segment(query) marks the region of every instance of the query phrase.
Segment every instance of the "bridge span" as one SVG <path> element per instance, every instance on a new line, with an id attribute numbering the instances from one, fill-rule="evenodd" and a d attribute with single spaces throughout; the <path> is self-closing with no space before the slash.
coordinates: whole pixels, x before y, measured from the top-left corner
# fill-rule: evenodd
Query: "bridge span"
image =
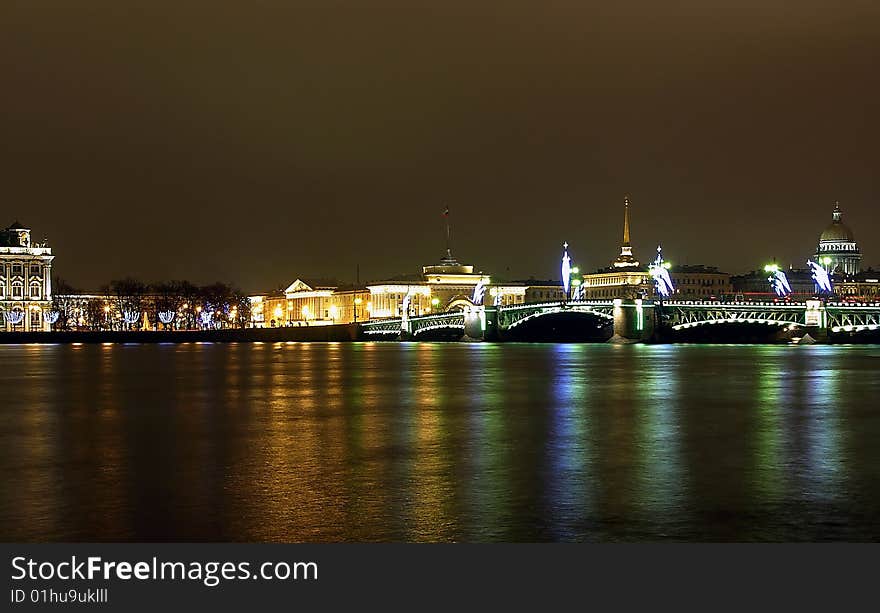
<path id="1" fill-rule="evenodd" d="M 712 327 L 717 330 L 740 330 L 763 327 L 778 341 L 807 338 L 820 342 L 852 342 L 876 336 L 880 339 L 880 303 L 857 303 L 810 300 L 803 302 L 658 301 L 633 299 L 579 300 L 529 303 L 506 306 L 467 305 L 461 310 L 437 314 L 368 321 L 360 324 L 360 337 L 366 340 L 484 340 L 488 341 L 555 340 L 631 342 L 673 342 L 694 340 L 691 331 Z M 702 330 L 702 338 L 711 338 L 713 330 Z"/>

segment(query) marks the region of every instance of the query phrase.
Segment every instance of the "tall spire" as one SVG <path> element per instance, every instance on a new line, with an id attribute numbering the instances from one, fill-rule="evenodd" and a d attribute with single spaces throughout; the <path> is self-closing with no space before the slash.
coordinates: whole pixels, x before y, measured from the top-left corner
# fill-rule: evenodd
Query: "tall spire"
<path id="1" fill-rule="evenodd" d="M 612 263 L 615 268 L 629 268 L 638 267 L 639 263 L 632 254 L 632 248 L 630 240 L 629 205 L 629 197 L 625 195 L 624 204 L 624 222 L 623 241 L 620 254 L 616 260 Z"/>
<path id="2" fill-rule="evenodd" d="M 837 222 L 841 222 L 841 218 L 842 212 L 839 205 L 839 201 L 835 201 L 835 205 L 833 213 L 833 221 Z"/>
<path id="3" fill-rule="evenodd" d="M 451 232 L 449 208 L 450 207 L 446 206 L 443 215 L 445 223 L 446 237 L 446 253 L 445 257 L 441 259 L 441 264 L 444 265 L 460 265 L 459 264 L 452 254 L 451 249 Z"/>

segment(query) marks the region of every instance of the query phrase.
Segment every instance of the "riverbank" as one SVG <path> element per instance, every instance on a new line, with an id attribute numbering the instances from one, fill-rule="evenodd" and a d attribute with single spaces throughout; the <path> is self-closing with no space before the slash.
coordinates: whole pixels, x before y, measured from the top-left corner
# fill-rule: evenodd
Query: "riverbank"
<path id="1" fill-rule="evenodd" d="M 199 342 L 293 342 L 302 341 L 335 342 L 354 341 L 358 339 L 358 329 L 356 324 L 341 324 L 339 325 L 211 330 L 146 331 L 64 331 L 42 332 L 8 332 L 0 333 L 0 344 L 60 344 L 83 343 L 176 343 Z"/>

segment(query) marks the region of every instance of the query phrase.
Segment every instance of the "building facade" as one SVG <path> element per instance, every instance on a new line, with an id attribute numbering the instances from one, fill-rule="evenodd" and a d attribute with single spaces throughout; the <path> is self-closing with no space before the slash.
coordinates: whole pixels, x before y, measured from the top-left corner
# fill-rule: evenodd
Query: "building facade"
<path id="1" fill-rule="evenodd" d="M 31 238 L 31 230 L 18 221 L 0 232 L 0 331 L 50 331 L 53 322 L 51 272 L 53 257 L 51 249 L 44 243 L 34 243 Z"/>
<path id="2" fill-rule="evenodd" d="M 474 304 L 510 306 L 527 302 L 560 300 L 564 297 L 561 285 L 546 281 L 494 283 L 489 275 L 474 270 L 474 266 L 460 264 L 448 253 L 437 265 L 424 266 L 418 274 L 369 283 L 361 287 L 348 287 L 323 284 L 297 279 L 285 291 L 251 296 L 252 326 L 263 327 L 345 324 L 360 321 L 399 318 L 404 315 L 419 316 L 461 309 Z"/>
<path id="3" fill-rule="evenodd" d="M 870 269 L 853 276 L 840 278 L 834 285 L 835 292 L 840 299 L 844 300 L 860 302 L 875 302 L 880 301 L 880 271 Z"/>

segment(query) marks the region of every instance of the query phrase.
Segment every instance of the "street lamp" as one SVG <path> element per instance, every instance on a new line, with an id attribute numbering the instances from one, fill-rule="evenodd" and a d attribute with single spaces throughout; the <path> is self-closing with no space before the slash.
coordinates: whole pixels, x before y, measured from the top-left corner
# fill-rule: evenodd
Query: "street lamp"
<path id="1" fill-rule="evenodd" d="M 354 320 L 355 324 L 357 322 L 358 312 L 358 306 L 363 303 L 362 298 L 358 297 L 355 297 L 354 302 Z"/>
<path id="2" fill-rule="evenodd" d="M 828 256 L 824 256 L 822 259 L 822 262 L 827 272 L 831 273 L 830 267 L 833 262 L 832 258 Z"/>

